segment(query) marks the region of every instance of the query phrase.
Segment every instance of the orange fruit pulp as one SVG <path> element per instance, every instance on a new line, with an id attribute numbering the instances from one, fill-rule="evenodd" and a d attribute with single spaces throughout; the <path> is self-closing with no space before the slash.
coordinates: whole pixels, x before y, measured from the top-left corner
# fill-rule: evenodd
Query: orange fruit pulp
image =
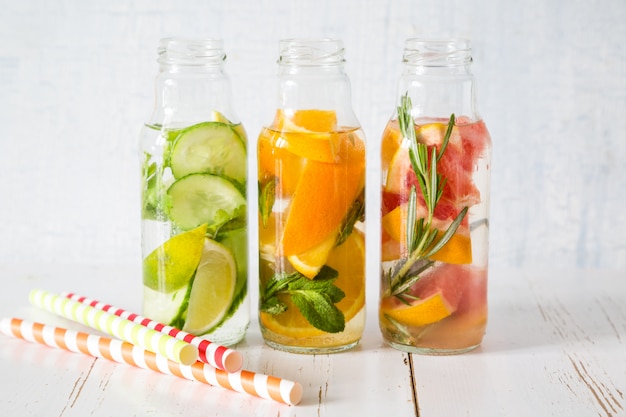
<path id="1" fill-rule="evenodd" d="M 386 315 L 404 325 L 419 327 L 437 322 L 451 315 L 454 311 L 455 307 L 451 306 L 440 291 L 424 299 L 419 301 L 412 305 L 399 307 L 389 302 L 390 298 L 386 298 L 381 301 L 381 314 Z"/>
<path id="2" fill-rule="evenodd" d="M 390 251 L 392 247 L 388 245 L 383 257 L 383 261 L 397 259 L 408 255 L 406 247 L 406 236 L 408 212 L 408 203 L 400 204 L 400 205 L 382 217 L 381 221 L 383 232 L 383 238 L 390 239 L 397 242 L 396 249 L 397 253 L 395 258 Z M 472 262 L 472 256 L 471 241 L 469 233 L 469 228 L 465 225 L 460 225 L 445 245 L 431 256 L 430 259 L 453 264 L 468 264 Z M 434 222 L 432 226 L 438 229 L 437 237 L 435 239 L 435 243 L 441 238 L 449 224 L 442 222 Z M 423 209 L 418 205 L 416 218 L 424 217 Z"/>
<path id="3" fill-rule="evenodd" d="M 338 277 L 334 283 L 338 287 L 345 293 L 345 297 L 336 305 L 339 310 L 343 312 L 346 324 L 363 309 L 365 301 L 365 245 L 363 233 L 355 229 L 343 244 L 335 247 L 331 250 L 326 265 L 338 271 Z M 300 312 L 296 306 L 290 301 L 289 297 L 281 294 L 278 298 L 288 306 L 286 311 L 276 315 L 260 312 L 260 322 L 267 329 L 276 334 L 295 339 L 292 343 L 297 344 L 297 338 L 321 336 L 328 337 L 326 333 L 313 327 Z M 271 269 L 266 264 L 262 268 Z"/>
<path id="4" fill-rule="evenodd" d="M 332 235 L 336 235 L 351 206 L 364 187 L 365 167 L 365 145 L 355 130 L 338 131 L 335 111 L 315 110 L 300 110 L 290 113 L 279 109 L 271 129 L 264 129 L 259 139 L 258 151 L 260 181 L 277 178 L 276 198 L 291 197 L 288 207 L 279 249 L 287 256 L 296 256 L 298 260 L 315 258 L 318 264 L 325 256 L 305 256 L 307 251 L 317 249 L 319 255 L 319 245 L 330 240 Z M 326 255 L 330 250 L 327 244 Z"/>

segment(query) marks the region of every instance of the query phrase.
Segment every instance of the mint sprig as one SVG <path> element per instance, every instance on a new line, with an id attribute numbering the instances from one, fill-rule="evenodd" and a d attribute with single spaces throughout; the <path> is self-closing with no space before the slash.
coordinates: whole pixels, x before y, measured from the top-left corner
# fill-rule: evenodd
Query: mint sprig
<path id="1" fill-rule="evenodd" d="M 345 327 L 345 318 L 343 314 L 335 305 L 345 297 L 345 293 L 333 283 L 338 277 L 337 271 L 327 266 L 323 266 L 319 273 L 314 279 L 310 279 L 298 272 L 290 273 L 276 273 L 260 290 L 260 310 L 273 315 L 283 314 L 289 307 L 280 299 L 279 295 L 288 296 L 293 303 L 312 326 L 320 330 L 330 333 L 337 333 L 343 331 Z"/>

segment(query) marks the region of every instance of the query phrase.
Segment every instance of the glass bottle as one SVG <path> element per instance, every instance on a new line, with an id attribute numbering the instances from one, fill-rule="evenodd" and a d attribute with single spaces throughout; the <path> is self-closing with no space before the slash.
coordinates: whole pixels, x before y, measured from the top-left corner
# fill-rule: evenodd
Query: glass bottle
<path id="1" fill-rule="evenodd" d="M 407 39 L 403 56 L 403 72 L 399 81 L 397 108 L 383 132 L 381 147 L 382 190 L 381 201 L 381 278 L 379 312 L 379 325 L 384 338 L 392 347 L 408 352 L 428 354 L 454 354 L 472 350 L 481 343 L 487 324 L 487 280 L 491 139 L 486 127 L 476 108 L 475 83 L 470 67 L 472 62 L 470 42 L 464 39 L 436 40 Z"/>
<path id="2" fill-rule="evenodd" d="M 158 52 L 159 71 L 156 80 L 156 102 L 153 113 L 141 131 L 140 152 L 142 172 L 142 199 L 143 315 L 220 344 L 231 345 L 243 339 L 249 323 L 249 304 L 247 296 L 247 203 L 246 196 L 247 174 L 247 136 L 232 107 L 230 80 L 224 72 L 225 54 L 222 40 L 166 38 L 160 41 Z"/>
<path id="3" fill-rule="evenodd" d="M 262 334 L 268 346 L 287 351 L 305 353 L 337 352 L 354 347 L 359 341 L 363 332 L 365 316 L 365 236 L 364 229 L 365 149 L 364 134 L 352 109 L 349 79 L 344 71 L 344 49 L 341 41 L 329 39 L 311 40 L 280 40 L 279 77 L 279 93 L 274 118 L 261 131 L 257 146 L 259 189 L 259 320 Z"/>

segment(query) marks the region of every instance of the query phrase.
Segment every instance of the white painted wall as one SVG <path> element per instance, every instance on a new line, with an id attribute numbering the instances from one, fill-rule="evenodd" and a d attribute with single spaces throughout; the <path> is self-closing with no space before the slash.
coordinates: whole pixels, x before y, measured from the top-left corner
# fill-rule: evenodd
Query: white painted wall
<path id="1" fill-rule="evenodd" d="M 139 263 L 139 174 L 137 151 L 138 131 L 153 106 L 152 82 L 157 70 L 155 49 L 159 38 L 167 36 L 224 37 L 229 59 L 226 67 L 233 81 L 236 105 L 250 135 L 252 147 L 262 124 L 269 120 L 274 94 L 278 39 L 296 36 L 341 38 L 346 44 L 347 71 L 352 81 L 354 107 L 368 137 L 370 172 L 369 179 L 370 271 L 377 276 L 378 151 L 380 135 L 394 105 L 404 38 L 416 35 L 464 35 L 473 39 L 479 106 L 494 140 L 491 252 L 491 265 L 626 268 L 626 2 L 622 0 L 530 0 L 526 2 L 489 0 L 294 0 L 170 1 L 0 0 L 0 262 L 128 264 Z"/>

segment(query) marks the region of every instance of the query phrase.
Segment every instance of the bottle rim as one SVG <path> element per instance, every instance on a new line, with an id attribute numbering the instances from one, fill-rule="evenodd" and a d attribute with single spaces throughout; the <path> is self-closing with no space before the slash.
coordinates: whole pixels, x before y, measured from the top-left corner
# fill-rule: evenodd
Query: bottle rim
<path id="1" fill-rule="evenodd" d="M 156 61 L 160 64 L 171 65 L 177 65 L 200 66 L 221 64 L 226 61 L 226 56 L 222 39 L 205 38 L 203 39 L 168 37 L 160 40 L 157 50 L 158 57 Z"/>
<path id="2" fill-rule="evenodd" d="M 424 38 L 408 38 L 406 41 L 403 56 L 403 62 L 410 65 L 430 67 L 446 67 L 461 66 L 471 64 L 473 60 L 472 55 L 471 41 L 466 38 L 436 38 L 432 39 Z"/>
<path id="3" fill-rule="evenodd" d="M 331 66 L 344 64 L 345 60 L 344 57 L 345 49 L 341 40 L 330 38 L 308 39 L 310 38 L 288 38 L 279 41 L 279 56 L 278 65 L 311 66 Z"/>

